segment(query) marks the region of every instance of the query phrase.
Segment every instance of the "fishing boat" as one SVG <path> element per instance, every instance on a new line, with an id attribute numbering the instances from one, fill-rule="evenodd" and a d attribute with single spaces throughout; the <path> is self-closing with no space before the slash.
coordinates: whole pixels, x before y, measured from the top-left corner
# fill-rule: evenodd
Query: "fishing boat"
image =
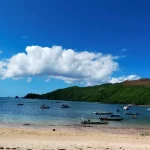
<path id="1" fill-rule="evenodd" d="M 139 115 L 139 113 L 132 113 L 126 112 L 123 114 L 128 115 Z"/>
<path id="2" fill-rule="evenodd" d="M 16 104 L 19 106 L 25 105 L 23 104 Z"/>
<path id="3" fill-rule="evenodd" d="M 110 112 L 93 112 L 93 114 L 98 115 L 110 115 L 114 113 Z"/>
<path id="4" fill-rule="evenodd" d="M 82 123 L 80 124 L 88 124 L 97 125 L 104 124 L 108 124 L 108 122 L 106 121 L 92 121 L 88 120 L 84 120 L 80 122 Z"/>
<path id="5" fill-rule="evenodd" d="M 61 108 L 70 108 L 72 106 L 65 104 L 63 104 L 62 103 Z"/>
<path id="6" fill-rule="evenodd" d="M 44 104 L 41 106 L 39 107 L 42 109 L 49 109 L 50 107 Z"/>
<path id="7" fill-rule="evenodd" d="M 111 117 L 113 118 L 109 117 L 100 117 L 99 119 L 103 121 L 103 120 L 106 121 L 120 121 L 124 119 L 120 117 L 119 119 L 119 117 L 115 118 Z"/>

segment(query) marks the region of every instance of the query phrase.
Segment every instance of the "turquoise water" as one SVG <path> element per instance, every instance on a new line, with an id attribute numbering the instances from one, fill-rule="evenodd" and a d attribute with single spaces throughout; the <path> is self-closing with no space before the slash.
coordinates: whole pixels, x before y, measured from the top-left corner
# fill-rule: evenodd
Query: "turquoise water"
<path id="1" fill-rule="evenodd" d="M 108 127 L 150 127 L 150 111 L 146 111 L 150 106 L 132 106 L 130 110 L 127 112 L 137 112 L 141 114 L 136 118 L 138 119 L 133 119 L 132 116 L 128 116 L 123 114 L 125 111 L 121 108 L 125 105 L 113 104 L 102 104 L 98 103 L 80 102 L 65 101 L 61 101 L 62 103 L 56 103 L 56 101 L 52 100 L 53 101 L 47 100 L 35 100 L 4 98 L 6 99 L 2 98 L 0 100 L 0 123 L 4 125 L 8 125 L 12 124 L 17 125 L 23 125 L 24 123 L 28 123 L 32 125 L 41 127 L 45 126 L 54 125 L 69 125 L 80 124 L 82 118 L 96 118 L 100 117 L 92 113 L 93 112 L 111 112 L 118 113 L 116 112 L 115 112 L 116 108 L 118 108 L 122 110 L 119 113 L 123 116 L 124 120 L 119 122 L 109 122 Z M 67 104 L 71 105 L 71 108 L 64 109 L 60 108 L 61 104 L 63 104 Z M 50 109 L 40 109 L 41 104 L 45 104 L 50 106 Z M 23 106 L 19 106 L 16 104 L 21 103 L 25 104 Z"/>

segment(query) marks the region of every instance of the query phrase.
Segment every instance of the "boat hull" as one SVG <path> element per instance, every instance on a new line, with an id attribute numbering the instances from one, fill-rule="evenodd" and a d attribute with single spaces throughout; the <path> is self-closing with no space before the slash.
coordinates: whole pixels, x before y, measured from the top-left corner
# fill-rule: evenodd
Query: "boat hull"
<path id="1" fill-rule="evenodd" d="M 70 106 L 61 106 L 61 108 L 70 108 Z"/>
<path id="2" fill-rule="evenodd" d="M 109 122 L 105 121 L 100 122 L 102 121 L 95 122 L 83 121 L 82 120 L 81 124 L 89 124 L 96 125 L 105 124 L 109 124 L 107 123 Z"/>
<path id="3" fill-rule="evenodd" d="M 102 118 L 101 116 L 100 120 L 104 121 L 102 120 L 107 121 L 120 121 L 124 119 L 122 118 Z"/>
<path id="4" fill-rule="evenodd" d="M 102 112 L 92 112 L 96 115 L 111 115 L 112 113 L 113 112 L 104 113 L 106 112 L 102 113 L 104 112 L 100 113 Z"/>
<path id="5" fill-rule="evenodd" d="M 42 109 L 49 109 L 51 107 L 39 107 Z"/>

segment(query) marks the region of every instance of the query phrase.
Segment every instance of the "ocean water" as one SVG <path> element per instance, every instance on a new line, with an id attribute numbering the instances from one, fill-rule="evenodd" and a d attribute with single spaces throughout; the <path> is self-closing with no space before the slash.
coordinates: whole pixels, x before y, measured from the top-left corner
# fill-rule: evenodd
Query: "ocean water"
<path id="1" fill-rule="evenodd" d="M 124 115 L 125 110 L 124 112 L 123 107 L 126 105 L 112 104 L 104 104 L 96 103 L 82 102 L 62 101 L 58 101 L 62 103 L 55 103 L 57 102 L 54 100 L 40 100 L 22 99 L 4 98 L 0 98 L 0 124 L 5 125 L 22 125 L 26 123 L 39 127 L 44 127 L 54 125 L 79 125 L 81 122 L 82 118 L 89 118 L 98 119 L 98 115 L 93 114 L 93 112 L 113 112 L 116 114 L 121 114 L 121 116 L 125 119 L 122 121 L 117 122 L 113 121 L 109 122 L 108 127 L 150 127 L 150 111 L 147 110 L 150 106 L 132 106 L 130 110 L 128 112 L 140 113 L 140 115 L 138 115 L 136 119 L 133 119 L 132 116 Z M 50 106 L 50 109 L 40 109 L 41 104 L 45 104 Z M 71 105 L 71 108 L 65 108 L 67 109 L 60 108 L 62 104 L 67 104 Z M 25 104 L 23 106 L 19 106 L 16 104 L 21 103 Z M 119 112 L 115 111 L 118 107 L 121 111 Z"/>

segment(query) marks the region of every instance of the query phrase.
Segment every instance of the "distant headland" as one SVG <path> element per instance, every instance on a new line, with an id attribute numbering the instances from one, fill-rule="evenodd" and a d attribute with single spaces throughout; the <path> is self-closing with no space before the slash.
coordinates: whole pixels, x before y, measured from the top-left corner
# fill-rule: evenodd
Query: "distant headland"
<path id="1" fill-rule="evenodd" d="M 55 90 L 55 91 L 44 94 L 38 94 L 30 93 L 25 96 L 24 97 L 24 98 L 29 99 L 41 99 L 58 100 L 62 100 L 81 101 L 95 102 L 108 103 L 114 103 L 125 104 L 130 103 L 138 105 L 150 105 L 150 79 L 146 78 L 142 78 L 142 79 L 131 81 L 125 81 L 121 83 L 109 84 L 111 83 L 99 85 L 94 86 L 82 87 L 75 86 L 62 89 Z"/>

